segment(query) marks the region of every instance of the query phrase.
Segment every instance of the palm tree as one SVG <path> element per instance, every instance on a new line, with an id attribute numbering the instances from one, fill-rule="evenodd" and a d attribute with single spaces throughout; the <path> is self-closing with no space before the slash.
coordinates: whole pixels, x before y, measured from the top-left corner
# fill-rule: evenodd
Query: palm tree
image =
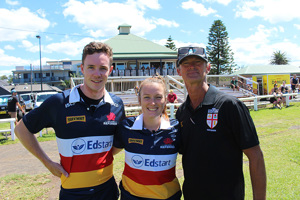
<path id="1" fill-rule="evenodd" d="M 272 58 L 271 59 L 270 64 L 275 65 L 285 65 L 289 64 L 289 61 L 287 57 L 286 58 L 286 54 L 285 52 L 281 52 L 280 50 L 278 51 L 273 52 Z"/>

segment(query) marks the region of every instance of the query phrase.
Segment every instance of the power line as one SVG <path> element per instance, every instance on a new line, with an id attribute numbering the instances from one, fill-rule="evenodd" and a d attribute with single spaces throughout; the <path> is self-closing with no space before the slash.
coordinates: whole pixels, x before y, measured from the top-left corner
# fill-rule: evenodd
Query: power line
<path id="1" fill-rule="evenodd" d="M 9 30 L 17 31 L 30 32 L 38 34 L 42 33 L 45 34 L 59 35 L 68 36 L 83 37 L 83 38 L 86 37 L 90 37 L 92 36 L 88 36 L 77 34 L 70 34 L 60 33 L 46 32 L 34 31 L 30 30 L 18 29 L 14 28 L 0 27 L 0 29 L 4 29 Z"/>

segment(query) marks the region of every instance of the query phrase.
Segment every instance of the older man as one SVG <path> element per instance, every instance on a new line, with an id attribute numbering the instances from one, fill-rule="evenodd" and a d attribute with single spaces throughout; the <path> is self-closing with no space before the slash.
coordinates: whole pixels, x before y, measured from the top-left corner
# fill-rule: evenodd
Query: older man
<path id="1" fill-rule="evenodd" d="M 177 72 L 183 79 L 189 95 L 186 100 L 178 109 L 176 116 L 181 125 L 183 145 L 182 150 L 182 159 L 184 174 L 183 194 L 185 200 L 193 200 L 197 199 L 214 200 L 218 199 L 227 200 L 239 200 L 244 199 L 243 155 L 243 153 L 248 157 L 253 191 L 253 196 L 255 200 L 264 200 L 266 197 L 266 174 L 263 156 L 254 124 L 247 108 L 241 101 L 218 90 L 213 86 L 207 83 L 207 75 L 210 71 L 211 66 L 208 61 L 204 48 L 190 46 L 192 47 L 183 47 L 178 49 L 178 64 Z"/>

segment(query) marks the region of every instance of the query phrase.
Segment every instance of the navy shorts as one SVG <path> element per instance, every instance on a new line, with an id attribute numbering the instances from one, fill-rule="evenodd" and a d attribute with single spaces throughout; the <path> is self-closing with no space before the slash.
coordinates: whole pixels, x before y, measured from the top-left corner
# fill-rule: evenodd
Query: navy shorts
<path id="1" fill-rule="evenodd" d="M 61 187 L 59 198 L 61 200 L 117 200 L 119 196 L 119 191 L 115 180 L 114 177 L 113 177 L 103 184 L 94 187 L 75 189 L 65 189 Z"/>

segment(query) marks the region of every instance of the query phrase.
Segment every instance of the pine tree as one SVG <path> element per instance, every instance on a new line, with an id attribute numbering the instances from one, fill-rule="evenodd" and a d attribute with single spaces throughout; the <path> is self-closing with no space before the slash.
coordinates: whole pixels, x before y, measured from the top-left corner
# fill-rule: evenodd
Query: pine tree
<path id="1" fill-rule="evenodd" d="M 212 65 L 210 73 L 213 74 L 224 74 L 231 73 L 233 68 L 237 65 L 234 62 L 234 54 L 231 49 L 228 42 L 228 33 L 225 26 L 221 20 L 215 20 L 210 29 L 210 31 L 208 39 L 207 53 L 209 58 L 209 61 Z M 218 85 L 218 80 L 217 83 Z"/>
<path id="2" fill-rule="evenodd" d="M 170 35 L 165 46 L 168 48 L 169 48 L 176 51 L 177 49 L 171 37 L 171 35 Z"/>

